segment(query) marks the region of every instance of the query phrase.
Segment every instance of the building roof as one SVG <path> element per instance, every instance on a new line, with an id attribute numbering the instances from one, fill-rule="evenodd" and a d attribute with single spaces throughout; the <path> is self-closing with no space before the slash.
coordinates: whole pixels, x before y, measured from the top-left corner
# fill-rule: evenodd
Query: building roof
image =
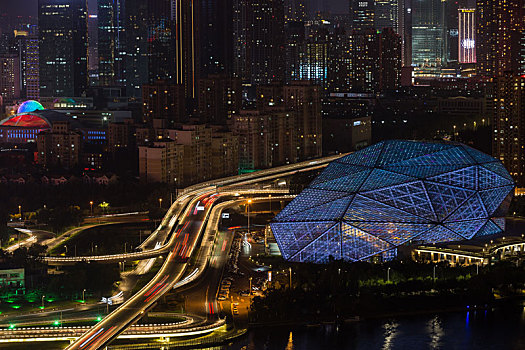
<path id="1" fill-rule="evenodd" d="M 54 122 L 69 122 L 73 129 L 81 129 L 82 125 L 79 121 L 63 113 L 52 110 L 40 110 L 31 112 L 19 114 L 12 116 L 0 121 L 0 126 L 17 127 L 28 128 L 51 129 Z"/>
<path id="2" fill-rule="evenodd" d="M 289 260 L 298 261 L 326 262 L 330 256 L 349 261 L 363 260 L 380 254 L 384 259 L 395 256 L 397 247 L 411 241 L 423 243 L 434 243 L 467 239 L 500 233 L 504 228 L 504 216 L 508 209 L 515 185 L 512 178 L 499 160 L 460 143 L 401 141 L 394 140 L 381 142 L 332 162 L 307 188 L 279 213 L 270 225 L 284 257 Z"/>

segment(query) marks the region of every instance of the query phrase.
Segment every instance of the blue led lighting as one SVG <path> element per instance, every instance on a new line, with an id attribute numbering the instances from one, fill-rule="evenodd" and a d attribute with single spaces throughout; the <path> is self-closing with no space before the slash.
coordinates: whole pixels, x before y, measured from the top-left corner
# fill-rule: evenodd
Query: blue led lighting
<path id="1" fill-rule="evenodd" d="M 515 185 L 511 177 L 500 161 L 460 143 L 401 141 L 394 140 L 381 142 L 332 162 L 315 180 L 280 213 L 270 225 L 284 258 L 291 261 L 325 263 L 330 257 L 352 261 L 364 260 L 377 255 L 386 261 L 396 256 L 397 247 L 410 241 L 414 243 L 432 243 L 461 240 L 500 233 L 505 227 L 503 217 L 507 212 Z"/>

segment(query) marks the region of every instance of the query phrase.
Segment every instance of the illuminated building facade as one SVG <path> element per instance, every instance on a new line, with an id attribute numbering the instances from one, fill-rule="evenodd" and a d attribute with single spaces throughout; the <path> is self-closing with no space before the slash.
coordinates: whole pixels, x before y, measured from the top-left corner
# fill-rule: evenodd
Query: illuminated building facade
<path id="1" fill-rule="evenodd" d="M 458 49 L 459 57 L 459 63 L 476 63 L 476 45 L 475 32 L 476 28 L 475 21 L 475 9 L 458 9 L 459 31 Z"/>
<path id="2" fill-rule="evenodd" d="M 411 14 L 412 18 L 412 65 L 416 67 L 416 71 L 420 71 L 433 73 L 446 64 L 447 48 L 447 42 L 445 18 L 445 10 L 446 2 L 439 0 L 418 0 L 412 2 Z"/>
<path id="3" fill-rule="evenodd" d="M 333 161 L 310 185 L 278 214 L 270 226 L 284 258 L 289 261 L 323 263 L 328 262 L 331 258 L 352 261 L 368 260 L 376 256 L 386 261 L 396 256 L 398 247 L 410 243 L 433 243 L 463 240 L 500 233 L 504 230 L 504 217 L 510 204 L 514 190 L 513 179 L 499 161 L 467 146 L 457 143 L 402 141 L 384 141 Z"/>
<path id="4" fill-rule="evenodd" d="M 493 155 L 503 163 L 520 186 L 525 185 L 525 157 L 524 153 L 525 139 L 524 129 L 525 111 L 525 77 L 517 76 L 508 72 L 502 76 L 495 78 L 495 98 L 494 113 L 492 123 L 493 132 L 492 147 Z"/>
<path id="5" fill-rule="evenodd" d="M 374 28 L 375 6 L 375 0 L 350 0 L 350 13 L 352 20 L 352 28 L 358 31 L 372 29 Z"/>
<path id="6" fill-rule="evenodd" d="M 124 77 L 126 52 L 125 49 L 125 29 L 124 22 L 125 16 L 123 0 L 98 0 L 98 63 L 99 85 L 106 86 L 125 86 L 125 75 Z"/>
<path id="7" fill-rule="evenodd" d="M 476 7 L 476 26 L 477 30 L 476 37 L 476 48 L 478 75 L 489 79 L 496 76 L 501 76 L 507 71 L 513 71 L 516 75 L 519 70 L 519 43 L 525 29 L 525 22 L 523 9 L 525 5 L 525 0 L 477 0 Z"/>
<path id="8" fill-rule="evenodd" d="M 38 16 L 39 36 L 39 45 L 40 93 L 41 97 L 64 96 L 80 96 L 88 86 L 88 37 L 87 14 L 87 0 L 39 0 Z"/>

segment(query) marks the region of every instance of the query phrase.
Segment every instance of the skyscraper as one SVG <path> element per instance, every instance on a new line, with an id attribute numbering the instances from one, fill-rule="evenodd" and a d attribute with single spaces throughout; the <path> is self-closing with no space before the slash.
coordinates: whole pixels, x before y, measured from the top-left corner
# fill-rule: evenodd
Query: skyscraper
<path id="1" fill-rule="evenodd" d="M 0 95 L 3 103 L 8 104 L 13 103 L 16 99 L 20 98 L 21 89 L 20 68 L 20 60 L 18 54 L 13 54 L 7 53 L 5 54 L 0 54 Z"/>
<path id="2" fill-rule="evenodd" d="M 375 0 L 374 21 L 374 25 L 375 29 L 380 30 L 387 28 L 392 28 L 397 31 L 398 26 L 399 8 L 398 10 L 399 0 Z"/>
<path id="3" fill-rule="evenodd" d="M 98 0 L 98 50 L 99 60 L 98 65 L 99 85 L 104 86 L 125 86 L 124 70 L 125 56 L 125 32 L 124 21 L 125 17 L 124 8 L 124 4 L 122 0 Z"/>
<path id="4" fill-rule="evenodd" d="M 200 69 L 200 51 L 201 45 L 199 41 L 200 35 L 198 23 L 199 23 L 199 10 L 198 1 L 190 0 L 173 0 L 172 14 L 172 18 L 174 26 L 175 54 L 175 71 L 174 78 L 176 83 L 184 85 L 185 89 L 186 97 L 191 100 L 195 99 L 198 94 L 198 84 Z"/>
<path id="5" fill-rule="evenodd" d="M 284 81 L 284 48 L 285 44 L 284 29 L 284 8 L 283 0 L 237 0 L 234 7 L 235 15 L 234 21 L 235 63 L 235 75 L 254 85 L 261 85 L 268 84 L 273 81 Z"/>
<path id="6" fill-rule="evenodd" d="M 375 10 L 375 0 L 350 0 L 350 13 L 352 20 L 352 25 L 353 29 L 358 31 L 372 29 L 374 28 Z"/>
<path id="7" fill-rule="evenodd" d="M 475 32 L 476 28 L 475 23 L 475 9 L 459 9 L 458 12 L 459 29 L 458 36 L 459 34 L 458 47 L 458 59 L 459 63 L 476 63 L 476 47 Z"/>
<path id="8" fill-rule="evenodd" d="M 88 83 L 87 64 L 88 45 L 87 22 L 87 0 L 39 0 L 38 16 L 39 20 L 39 38 L 40 48 L 39 52 L 40 66 L 40 93 L 42 97 L 57 96 L 80 96 L 87 87 Z"/>
<path id="9" fill-rule="evenodd" d="M 291 22 L 302 22 L 306 20 L 307 16 L 307 11 L 306 0 L 284 0 L 284 9 L 285 23 L 287 24 Z"/>
<path id="10" fill-rule="evenodd" d="M 141 85 L 154 82 L 158 80 L 176 80 L 176 70 L 175 54 L 172 15 L 172 0 L 152 0 L 148 1 L 138 0 L 127 0 L 125 4 L 125 13 L 124 24 L 126 37 L 125 44 L 126 57 L 125 62 L 125 76 L 128 95 L 141 97 Z"/>
<path id="11" fill-rule="evenodd" d="M 415 65 L 417 70 L 433 70 L 446 64 L 447 48 L 447 42 L 445 16 L 445 10 L 446 2 L 439 0 L 418 0 L 412 2 L 412 6 L 411 10 L 412 16 L 412 64 Z"/>
<path id="12" fill-rule="evenodd" d="M 202 68 L 200 70 L 203 77 L 213 74 L 222 74 L 231 75 L 233 71 L 233 0 L 224 0 L 220 1 L 214 0 L 201 0 L 200 4 L 199 33 L 201 38 L 200 43 L 200 63 Z"/>
<path id="13" fill-rule="evenodd" d="M 402 42 L 402 67 L 410 67 L 412 63 L 412 0 L 399 0 L 398 7 L 398 28 L 397 32 L 400 34 Z"/>
<path id="14" fill-rule="evenodd" d="M 513 70 L 517 74 L 519 63 L 519 43 L 525 29 L 525 25 L 523 16 L 525 16 L 524 5 L 525 0 L 477 0 L 477 4 L 476 8 L 477 12 L 476 26 L 477 30 L 477 46 L 476 50 L 478 69 L 478 74 L 484 77 L 489 78 L 502 75 L 507 71 Z"/>
<path id="15" fill-rule="evenodd" d="M 494 157 L 502 161 L 506 168 L 518 183 L 522 187 L 525 183 L 525 156 L 523 150 L 525 143 L 525 135 L 523 130 L 525 117 L 525 78 L 515 75 L 510 71 L 508 71 L 495 78 L 495 104 L 494 115 L 492 123 L 493 129 L 493 137 L 492 144 Z"/>

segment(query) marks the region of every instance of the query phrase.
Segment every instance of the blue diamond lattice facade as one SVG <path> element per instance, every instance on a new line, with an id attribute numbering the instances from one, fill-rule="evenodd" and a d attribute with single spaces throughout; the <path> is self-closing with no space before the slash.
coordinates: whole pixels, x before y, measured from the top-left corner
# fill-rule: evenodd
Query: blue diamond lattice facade
<path id="1" fill-rule="evenodd" d="M 511 201 L 515 183 L 500 161 L 460 143 L 401 141 L 394 140 L 381 142 L 332 162 L 310 185 L 278 214 L 270 226 L 285 259 L 300 262 L 326 262 L 331 257 L 352 261 L 364 260 L 380 254 L 384 260 L 396 256 L 397 247 L 409 241 L 427 243 L 462 240 L 499 233 L 504 230 L 504 218 Z"/>

